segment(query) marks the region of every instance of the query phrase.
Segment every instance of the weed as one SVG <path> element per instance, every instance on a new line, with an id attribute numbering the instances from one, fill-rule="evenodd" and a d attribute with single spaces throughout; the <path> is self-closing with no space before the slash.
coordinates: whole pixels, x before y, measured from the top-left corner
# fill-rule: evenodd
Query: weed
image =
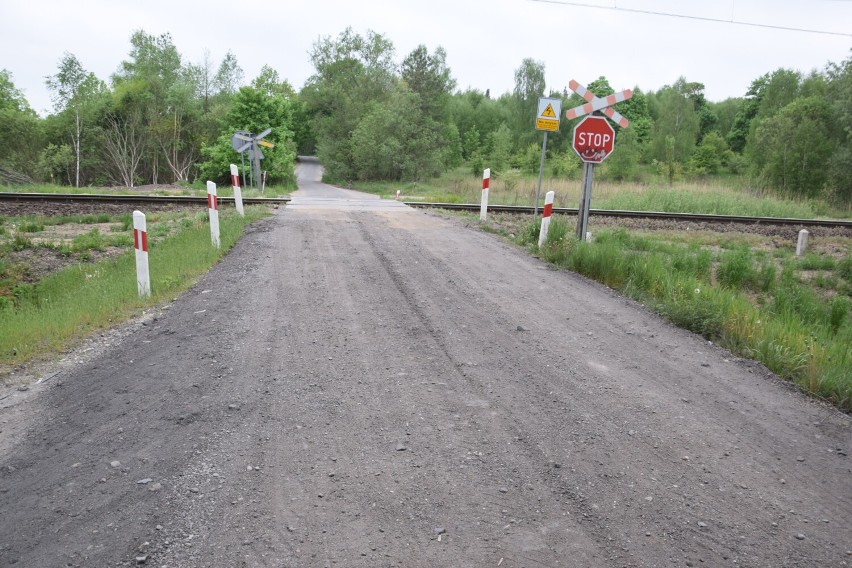
<path id="1" fill-rule="evenodd" d="M 836 296 L 831 302 L 829 308 L 829 326 L 832 335 L 836 335 L 848 317 L 850 310 L 850 301 L 846 298 L 842 296 Z"/>
<path id="2" fill-rule="evenodd" d="M 20 224 L 18 230 L 22 232 L 29 233 L 36 233 L 44 231 L 44 225 L 39 223 L 35 221 L 26 221 Z"/>
<path id="3" fill-rule="evenodd" d="M 797 267 L 801 270 L 834 270 L 836 263 L 835 259 L 829 256 L 822 256 L 814 254 L 807 254 L 806 256 L 798 260 Z"/>
<path id="4" fill-rule="evenodd" d="M 719 284 L 728 288 L 735 289 L 743 288 L 752 285 L 756 280 L 756 274 L 753 266 L 751 253 L 749 249 L 745 247 L 741 247 L 734 250 L 723 253 L 717 271 L 717 277 Z"/>
<path id="5" fill-rule="evenodd" d="M 21 251 L 26 249 L 33 248 L 33 244 L 31 240 L 19 234 L 16 234 L 11 244 L 12 250 L 17 251 Z"/>
<path id="6" fill-rule="evenodd" d="M 81 252 L 93 250 L 101 251 L 105 250 L 106 244 L 103 236 L 98 229 L 93 229 L 87 233 L 73 237 L 71 244 L 71 249 L 75 252 Z"/>

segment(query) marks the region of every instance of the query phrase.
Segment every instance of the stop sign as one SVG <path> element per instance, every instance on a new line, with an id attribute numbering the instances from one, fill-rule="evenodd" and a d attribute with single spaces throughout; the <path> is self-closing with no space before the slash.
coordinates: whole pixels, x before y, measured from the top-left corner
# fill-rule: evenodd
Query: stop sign
<path id="1" fill-rule="evenodd" d="M 613 151 L 615 133 L 613 128 L 605 118 L 597 116 L 587 116 L 574 128 L 573 143 L 573 148 L 584 162 L 600 163 Z"/>

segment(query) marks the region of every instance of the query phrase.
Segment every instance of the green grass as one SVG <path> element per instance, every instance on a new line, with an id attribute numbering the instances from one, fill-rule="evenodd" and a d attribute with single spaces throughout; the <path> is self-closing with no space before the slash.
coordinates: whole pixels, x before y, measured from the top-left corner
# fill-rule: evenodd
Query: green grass
<path id="1" fill-rule="evenodd" d="M 34 285 L 17 285 L 14 303 L 7 301 L 0 303 L 0 364 L 18 363 L 33 357 L 58 352 L 82 337 L 126 319 L 138 313 L 140 309 L 164 302 L 190 287 L 235 244 L 248 224 L 268 214 L 265 208 L 247 207 L 245 219 L 232 212 L 223 213 L 220 218 L 221 250 L 215 250 L 210 243 L 209 226 L 198 218 L 178 232 L 151 243 L 149 257 L 152 297 L 140 298 L 137 290 L 134 254 L 131 249 L 120 257 L 102 262 L 78 264 L 47 277 Z M 86 239 L 97 239 L 103 236 L 88 234 Z"/>
<path id="2" fill-rule="evenodd" d="M 596 178 L 593 186 L 592 209 L 654 211 L 794 218 L 852 218 L 852 210 L 835 208 L 823 201 L 786 199 L 754 190 L 738 178 L 705 183 L 689 182 L 677 182 L 674 186 L 658 181 L 647 184 L 608 181 Z M 353 182 L 352 188 L 390 198 L 400 189 L 402 200 L 458 203 L 479 203 L 481 198 L 481 177 L 472 175 L 466 167 L 442 174 L 439 178 L 420 182 Z M 534 205 L 538 177 L 512 170 L 502 175 L 493 174 L 490 185 L 489 200 L 491 204 L 519 205 Z M 578 207 L 582 180 L 547 177 L 542 181 L 541 200 L 548 189 L 556 192 L 554 207 Z"/>
<path id="3" fill-rule="evenodd" d="M 742 244 L 715 252 L 694 243 L 675 243 L 630 233 L 622 229 L 599 231 L 591 243 L 580 242 L 568 236 L 572 227 L 559 216 L 554 216 L 547 242 L 539 249 L 537 245 L 538 222 L 532 222 L 514 239 L 553 263 L 591 277 L 648 305 L 678 325 L 745 356 L 758 360 L 779 375 L 798 384 L 808 392 L 827 399 L 846 411 L 852 411 L 852 301 L 848 284 L 852 271 L 848 254 L 840 261 L 814 260 L 822 257 L 784 260 L 779 274 L 773 255 L 763 251 L 756 252 Z M 801 280 L 802 271 L 816 264 L 821 269 L 834 271 L 832 277 L 838 286 L 827 295 L 818 293 Z"/>

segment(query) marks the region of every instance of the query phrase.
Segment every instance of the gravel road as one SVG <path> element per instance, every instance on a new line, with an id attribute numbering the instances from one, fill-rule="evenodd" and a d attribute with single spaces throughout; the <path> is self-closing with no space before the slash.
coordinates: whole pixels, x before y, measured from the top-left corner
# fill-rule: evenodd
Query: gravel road
<path id="1" fill-rule="evenodd" d="M 0 407 L 0 566 L 136 566 L 178 567 L 413 566 L 493 567 L 844 566 L 852 563 L 852 432 L 848 416 L 798 393 L 759 366 L 673 327 L 630 300 L 570 272 L 558 271 L 489 235 L 427 213 L 319 184 L 319 164 L 307 162 L 300 167 L 301 188 L 285 211 L 253 226 L 221 264 L 166 309 L 128 327 L 99 352 Z"/>

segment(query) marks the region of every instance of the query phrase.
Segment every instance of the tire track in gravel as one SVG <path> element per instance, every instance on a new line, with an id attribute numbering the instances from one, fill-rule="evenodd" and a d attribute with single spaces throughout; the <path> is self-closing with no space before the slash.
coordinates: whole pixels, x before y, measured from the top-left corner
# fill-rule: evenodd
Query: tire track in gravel
<path id="1" fill-rule="evenodd" d="M 849 418 L 788 388 L 765 371 L 660 320 L 641 306 L 571 273 L 556 271 L 493 237 L 426 214 L 303 210 L 284 211 L 252 228 L 220 265 L 128 342 L 65 377 L 40 400 L 44 419 L 0 461 L 0 565 L 132 566 L 139 553 L 155 566 L 593 566 L 841 566 L 848 562 L 848 528 L 852 522 Z M 162 484 L 160 492 L 135 483 L 144 476 Z"/>

